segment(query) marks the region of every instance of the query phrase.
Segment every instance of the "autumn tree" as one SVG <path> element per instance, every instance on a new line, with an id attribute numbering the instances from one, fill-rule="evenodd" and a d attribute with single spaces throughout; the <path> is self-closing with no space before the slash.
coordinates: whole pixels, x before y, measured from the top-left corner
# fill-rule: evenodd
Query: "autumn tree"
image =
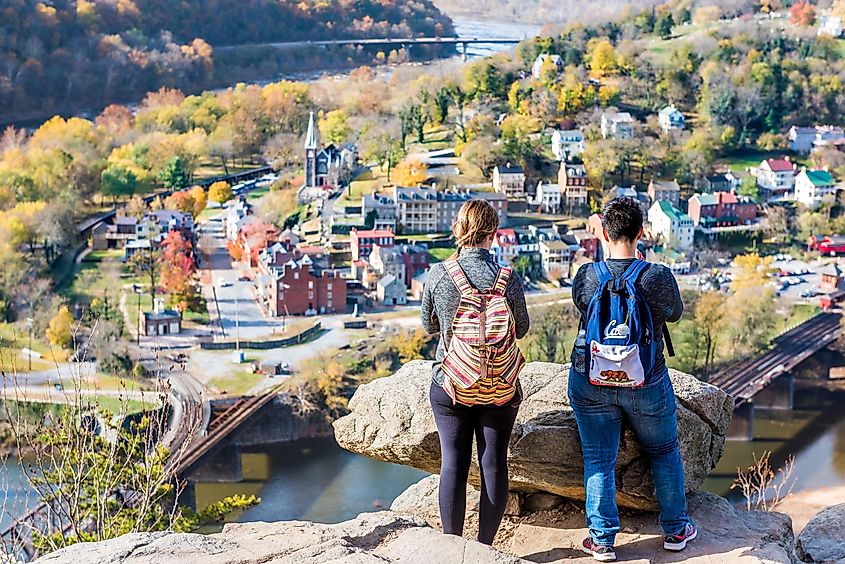
<path id="1" fill-rule="evenodd" d="M 805 27 L 812 25 L 815 21 L 816 17 L 816 11 L 814 6 L 808 1 L 799 1 L 791 6 L 789 10 L 791 23 Z"/>
<path id="2" fill-rule="evenodd" d="M 188 190 L 182 190 L 173 193 L 164 200 L 164 208 L 179 211 L 185 214 L 189 214 L 193 216 L 197 206 L 193 197 Z"/>
<path id="3" fill-rule="evenodd" d="M 194 256 L 193 245 L 183 237 L 180 232 L 175 230 L 169 232 L 161 244 L 160 267 L 160 278 L 162 287 L 170 294 L 170 305 L 182 311 L 190 310 L 194 311 L 199 308 L 198 295 L 194 278 L 196 267 Z"/>
<path id="4" fill-rule="evenodd" d="M 232 199 L 234 195 L 229 183 L 224 181 L 216 181 L 209 187 L 208 198 L 213 201 L 221 205 Z"/>
<path id="5" fill-rule="evenodd" d="M 719 291 L 708 291 L 700 294 L 697 299 L 694 306 L 693 322 L 701 337 L 701 343 L 704 349 L 703 380 L 707 380 L 711 374 L 719 337 L 724 327 L 725 307 L 725 296 Z"/>
<path id="6" fill-rule="evenodd" d="M 319 118 L 319 129 L 323 138 L 330 143 L 338 145 L 348 140 L 352 130 L 349 124 L 347 113 L 341 109 L 333 110 L 326 113 Z"/>
<path id="7" fill-rule="evenodd" d="M 56 314 L 50 321 L 45 333 L 51 344 L 64 348 L 70 347 L 73 339 L 73 318 L 67 306 L 63 305 Z"/>
<path id="8" fill-rule="evenodd" d="M 393 179 L 397 185 L 406 186 L 416 186 L 425 182 L 428 178 L 428 168 L 426 164 L 415 158 L 409 158 L 399 162 L 395 169 Z"/>
<path id="9" fill-rule="evenodd" d="M 616 51 L 610 41 L 605 38 L 591 41 L 588 47 L 588 57 L 591 76 L 595 78 L 601 78 L 616 74 L 618 70 L 618 64 Z"/>
<path id="10" fill-rule="evenodd" d="M 194 217 L 199 216 L 206 207 L 208 198 L 205 190 L 200 186 L 193 186 L 188 192 L 194 202 L 192 213 Z"/>

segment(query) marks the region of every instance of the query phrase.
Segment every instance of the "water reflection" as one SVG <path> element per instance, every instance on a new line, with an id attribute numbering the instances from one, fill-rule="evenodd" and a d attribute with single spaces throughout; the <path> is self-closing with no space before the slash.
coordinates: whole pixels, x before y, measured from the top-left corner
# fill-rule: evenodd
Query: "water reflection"
<path id="1" fill-rule="evenodd" d="M 341 449 L 333 439 L 302 441 L 244 453 L 242 458 L 244 481 L 239 483 L 196 483 L 196 500 L 199 508 L 225 496 L 237 493 L 254 494 L 262 497 L 262 503 L 238 516 L 239 521 L 307 520 L 325 523 L 333 523 L 352 518 L 362 512 L 388 508 L 394 497 L 427 474 L 407 467 L 376 461 Z"/>

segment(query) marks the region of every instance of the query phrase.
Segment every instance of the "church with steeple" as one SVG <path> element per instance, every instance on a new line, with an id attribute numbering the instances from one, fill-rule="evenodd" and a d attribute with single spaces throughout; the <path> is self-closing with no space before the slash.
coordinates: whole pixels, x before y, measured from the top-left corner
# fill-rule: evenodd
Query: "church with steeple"
<path id="1" fill-rule="evenodd" d="M 324 147 L 320 145 L 319 131 L 315 123 L 314 113 L 311 112 L 305 140 L 305 188 L 317 188 L 326 187 L 337 188 L 341 182 L 341 178 L 354 156 L 353 151 L 339 149 L 333 144 Z"/>

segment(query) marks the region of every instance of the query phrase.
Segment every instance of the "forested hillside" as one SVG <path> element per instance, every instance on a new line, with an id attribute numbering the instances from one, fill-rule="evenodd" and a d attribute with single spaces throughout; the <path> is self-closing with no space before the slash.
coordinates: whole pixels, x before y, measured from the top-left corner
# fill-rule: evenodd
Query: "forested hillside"
<path id="1" fill-rule="evenodd" d="M 246 60 L 241 56 L 224 61 L 215 55 L 214 46 L 311 39 L 448 34 L 452 32 L 451 21 L 428 0 L 184 0 L 0 0 L 0 122 L 21 116 L 142 98 L 146 92 L 165 86 L 192 90 L 225 83 L 236 69 L 235 80 L 255 75 L 299 68 L 340 57 L 349 58 L 349 53 L 313 55 L 324 60 L 310 61 L 300 53 L 275 53 Z"/>

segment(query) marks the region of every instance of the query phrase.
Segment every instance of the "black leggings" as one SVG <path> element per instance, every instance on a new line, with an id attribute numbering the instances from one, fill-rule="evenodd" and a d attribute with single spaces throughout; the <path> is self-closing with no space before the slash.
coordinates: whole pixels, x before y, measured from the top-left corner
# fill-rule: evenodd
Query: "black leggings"
<path id="1" fill-rule="evenodd" d="M 429 393 L 441 446 L 441 468 L 439 492 L 439 504 L 444 533 L 462 536 L 466 510 L 466 486 L 471 460 L 473 434 L 476 438 L 480 465 L 481 486 L 478 542 L 491 545 L 502 519 L 508 500 L 508 484 L 507 451 L 519 404 L 518 397 L 503 406 L 466 406 L 454 403 L 442 387 L 433 383 Z"/>

